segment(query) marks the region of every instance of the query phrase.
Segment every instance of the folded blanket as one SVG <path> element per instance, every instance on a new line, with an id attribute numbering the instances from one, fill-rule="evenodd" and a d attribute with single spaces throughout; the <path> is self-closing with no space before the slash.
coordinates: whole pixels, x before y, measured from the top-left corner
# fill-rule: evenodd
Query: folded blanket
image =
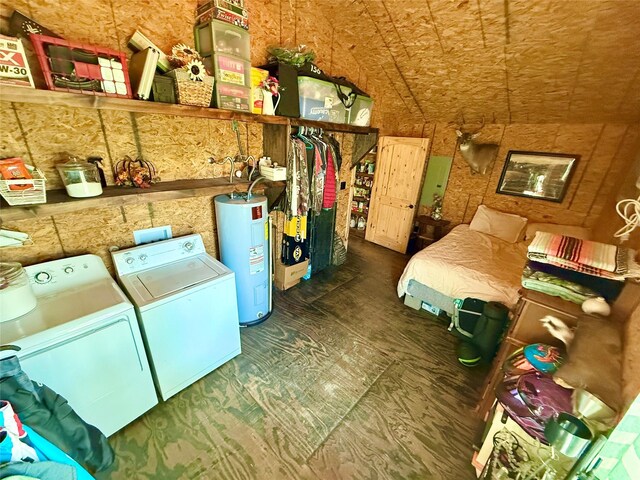
<path id="1" fill-rule="evenodd" d="M 535 267 L 535 262 L 529 262 L 524 269 L 521 281 L 523 287 L 528 289 L 538 291 L 550 295 L 559 297 L 577 304 L 581 304 L 589 298 L 599 296 L 597 292 L 577 283 L 566 280 L 546 272 L 540 270 Z"/>
<path id="2" fill-rule="evenodd" d="M 553 276 L 587 288 L 597 293 L 597 295 L 603 297 L 609 302 L 613 302 L 619 295 L 625 284 L 624 280 L 614 280 L 591 275 L 549 264 L 530 261 L 526 264 L 535 271 L 547 273 Z"/>
<path id="3" fill-rule="evenodd" d="M 609 278 L 624 278 L 628 270 L 628 264 L 629 252 L 626 248 L 544 232 L 537 232 L 534 239 L 528 248 L 528 258 L 539 262 L 546 263 L 593 275 Z"/>

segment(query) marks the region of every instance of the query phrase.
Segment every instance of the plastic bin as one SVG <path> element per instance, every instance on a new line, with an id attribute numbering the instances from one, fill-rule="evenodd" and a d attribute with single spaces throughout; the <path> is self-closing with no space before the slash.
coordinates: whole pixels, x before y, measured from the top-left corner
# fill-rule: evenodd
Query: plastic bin
<path id="1" fill-rule="evenodd" d="M 348 119 L 348 123 L 352 125 L 366 127 L 370 125 L 371 119 L 371 113 L 373 106 L 373 100 L 369 97 L 361 95 L 358 95 L 353 105 L 349 110 Z"/>
<path id="2" fill-rule="evenodd" d="M 230 84 L 225 84 L 218 82 L 215 88 L 215 99 L 217 108 L 245 112 L 251 112 L 251 89 L 248 88 Z"/>
<path id="3" fill-rule="evenodd" d="M 240 58 L 228 55 L 214 54 L 213 57 L 213 64 L 216 80 L 219 82 L 250 88 L 251 86 L 251 66 L 250 62 Z"/>
<path id="4" fill-rule="evenodd" d="M 336 87 L 333 83 L 310 77 L 298 76 L 298 82 L 299 96 L 300 116 L 305 119 L 331 122 L 336 123 L 348 123 L 348 111 L 338 96 Z M 348 95 L 352 90 L 347 87 L 341 87 L 343 94 Z"/>
<path id="5" fill-rule="evenodd" d="M 214 54 L 232 55 L 246 60 L 250 60 L 250 34 L 244 29 L 219 20 L 213 20 L 204 24 L 196 26 L 194 30 L 196 44 L 196 48 L 201 55 L 208 56 Z"/>

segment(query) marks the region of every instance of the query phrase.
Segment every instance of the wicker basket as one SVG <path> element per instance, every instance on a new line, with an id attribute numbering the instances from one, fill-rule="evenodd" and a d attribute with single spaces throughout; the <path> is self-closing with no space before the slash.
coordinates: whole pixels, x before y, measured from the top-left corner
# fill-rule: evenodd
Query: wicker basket
<path id="1" fill-rule="evenodd" d="M 209 107 L 211 102 L 214 84 L 214 76 L 205 76 L 203 81 L 194 81 L 189 78 L 189 73 L 181 69 L 175 69 L 166 74 L 175 79 L 175 89 L 178 103 L 185 105 L 192 105 L 196 106 Z"/>
<path id="2" fill-rule="evenodd" d="M 24 205 L 46 203 L 46 187 L 45 189 L 46 180 L 42 172 L 33 166 L 25 165 L 33 177 L 32 179 L 7 180 L 0 179 L 0 194 L 10 206 Z M 24 185 L 31 183 L 32 187 L 26 189 L 16 190 L 9 189 L 11 185 Z"/>

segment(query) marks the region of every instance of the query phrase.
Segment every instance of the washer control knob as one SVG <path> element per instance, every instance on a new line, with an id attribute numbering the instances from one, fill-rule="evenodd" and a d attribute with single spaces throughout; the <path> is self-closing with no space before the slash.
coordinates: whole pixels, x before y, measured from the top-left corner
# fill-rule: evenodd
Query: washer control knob
<path id="1" fill-rule="evenodd" d="M 149 257 L 145 254 L 141 254 L 139 257 L 140 260 L 144 262 Z"/>
<path id="2" fill-rule="evenodd" d="M 51 276 L 48 272 L 44 271 L 43 271 L 36 273 L 34 278 L 37 283 L 43 284 L 48 282 L 51 280 Z"/>
<path id="3" fill-rule="evenodd" d="M 183 249 L 188 252 L 194 249 L 194 243 L 189 241 L 190 242 L 185 242 L 183 245 Z"/>
<path id="4" fill-rule="evenodd" d="M 128 265 L 129 265 L 133 264 L 134 260 L 134 258 L 132 257 L 127 257 L 125 261 Z"/>
<path id="5" fill-rule="evenodd" d="M 73 267 L 69 266 L 64 268 L 64 272 L 67 274 L 70 274 L 74 272 L 74 271 Z"/>

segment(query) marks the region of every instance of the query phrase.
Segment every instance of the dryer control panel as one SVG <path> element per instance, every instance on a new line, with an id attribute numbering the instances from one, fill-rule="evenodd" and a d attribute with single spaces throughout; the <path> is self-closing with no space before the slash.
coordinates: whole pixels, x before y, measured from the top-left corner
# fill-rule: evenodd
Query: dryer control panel
<path id="1" fill-rule="evenodd" d="M 112 252 L 112 257 L 118 276 L 130 274 L 167 264 L 176 261 L 202 254 L 206 252 L 202 238 L 200 234 L 193 234 L 175 238 L 138 246 L 131 248 Z"/>
<path id="2" fill-rule="evenodd" d="M 100 257 L 90 254 L 51 261 L 25 267 L 35 295 L 41 297 L 83 286 L 95 282 L 103 280 L 113 280 Z"/>

